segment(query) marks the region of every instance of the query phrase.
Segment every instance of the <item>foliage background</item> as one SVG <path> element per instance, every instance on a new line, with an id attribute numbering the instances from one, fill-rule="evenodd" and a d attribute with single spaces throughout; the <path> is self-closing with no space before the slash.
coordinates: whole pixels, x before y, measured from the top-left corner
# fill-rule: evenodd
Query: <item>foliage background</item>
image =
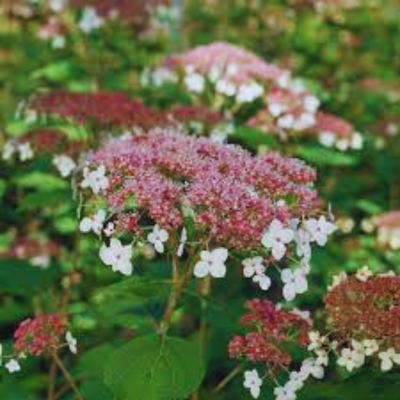
<path id="1" fill-rule="evenodd" d="M 286 153 L 300 156 L 319 170 L 318 188 L 324 199 L 331 204 L 343 231 L 314 257 L 311 290 L 297 301 L 296 306 L 313 310 L 319 315 L 324 291 L 333 274 L 339 271 L 354 271 L 366 263 L 375 271 L 399 270 L 400 252 L 380 245 L 374 232 L 366 234 L 361 225 L 363 220 L 400 207 L 399 171 L 399 136 L 387 136 L 387 124 L 396 124 L 399 133 L 400 65 L 400 29 L 397 0 L 361 1 L 348 8 L 333 0 L 323 12 L 317 12 L 311 1 L 185 0 L 183 18 L 166 23 L 166 29 L 144 33 L 114 21 L 100 31 L 86 36 L 77 30 L 70 31 L 67 47 L 54 50 L 48 42 L 38 39 L 36 33 L 46 17 L 38 12 L 24 18 L 18 7 L 23 7 L 23 2 L 2 0 L 0 7 L 0 129 L 2 141 L 27 129 L 14 115 L 20 102 L 45 89 L 64 89 L 79 91 L 103 89 L 124 91 L 152 106 L 166 107 L 170 104 L 188 101 L 184 96 L 165 88 L 156 93 L 144 90 L 140 85 L 140 75 L 144 68 L 155 65 L 165 55 L 200 44 L 221 40 L 244 46 L 271 61 L 290 67 L 296 75 L 303 77 L 323 101 L 325 108 L 352 122 L 365 139 L 363 151 L 343 153 L 325 149 L 315 143 L 298 141 L 274 145 Z M 19 232 L 39 238 L 55 240 L 63 244 L 61 255 L 47 270 L 41 271 L 20 260 L 0 259 L 0 340 L 6 345 L 19 321 L 39 311 L 50 312 L 67 297 L 72 326 L 78 334 L 81 351 L 78 358 L 66 358 L 71 371 L 82 382 L 82 391 L 89 400 L 112 399 L 109 389 L 102 383 L 103 369 L 111 351 L 127 339 L 150 329 L 151 319 L 161 316 L 168 288 L 164 283 L 170 268 L 163 261 L 140 259 L 138 266 L 140 272 L 151 271 L 150 278 L 121 280 L 101 265 L 92 240 L 81 238 L 77 233 L 76 202 L 71 200 L 69 184 L 48 172 L 49 159 L 37 159 L 30 166 L 0 163 L 0 247 L 5 252 Z M 217 283 L 204 312 L 203 301 L 196 296 L 194 287 L 189 287 L 176 319 L 188 311 L 196 316 L 202 313 L 210 326 L 208 346 L 205 350 L 207 374 L 199 393 L 200 399 L 231 400 L 246 398 L 241 379 L 234 380 L 220 392 L 212 390 L 236 365 L 227 358 L 226 345 L 236 330 L 244 299 L 252 296 L 251 288 L 233 275 L 227 281 Z M 398 381 L 395 375 L 374 380 L 369 370 L 365 375 L 335 378 L 328 384 L 316 384 L 302 393 L 303 399 L 398 399 Z M 2 371 L 0 381 L 0 398 L 8 400 L 43 399 L 48 369 L 45 360 L 29 360 L 22 374 L 9 375 Z M 271 140 L 248 134 L 235 139 L 252 150 L 271 145 Z M 190 331 L 193 320 L 189 318 L 179 329 Z M 67 280 L 75 277 L 79 282 L 68 286 Z M 59 398 L 69 400 L 72 395 L 67 392 Z M 138 400 L 150 400 L 143 394 Z"/>

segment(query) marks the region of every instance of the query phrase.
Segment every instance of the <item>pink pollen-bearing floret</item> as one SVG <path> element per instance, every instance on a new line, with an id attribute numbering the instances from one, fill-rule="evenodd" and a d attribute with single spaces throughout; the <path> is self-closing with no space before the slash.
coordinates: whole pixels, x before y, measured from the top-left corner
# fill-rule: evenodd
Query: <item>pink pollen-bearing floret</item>
<path id="1" fill-rule="evenodd" d="M 319 203 L 316 191 L 309 187 L 316 177 L 314 171 L 299 160 L 283 157 L 274 152 L 257 158 L 238 146 L 214 143 L 210 139 L 184 135 L 178 130 L 166 129 L 154 129 L 144 133 L 112 139 L 97 151 L 89 156 L 89 161 L 95 165 L 105 165 L 109 181 L 113 183 L 104 194 L 107 203 L 119 218 L 128 211 L 128 205 L 134 200 L 138 217 L 137 224 L 148 223 L 148 217 L 161 227 L 169 230 L 183 226 L 186 211 L 192 216 L 197 229 L 218 244 L 231 248 L 244 249 L 259 248 L 263 233 L 273 219 L 278 219 L 287 225 L 292 218 L 307 217 L 316 213 Z M 277 203 L 288 198 L 287 204 Z"/>
<path id="2" fill-rule="evenodd" d="M 56 350 L 60 344 L 60 338 L 66 333 L 67 326 L 65 318 L 57 314 L 40 314 L 32 319 L 30 318 L 22 322 L 14 333 L 15 343 L 15 349 L 18 354 L 24 353 L 25 352 L 34 356 L 38 356 L 46 352 L 51 352 Z"/>

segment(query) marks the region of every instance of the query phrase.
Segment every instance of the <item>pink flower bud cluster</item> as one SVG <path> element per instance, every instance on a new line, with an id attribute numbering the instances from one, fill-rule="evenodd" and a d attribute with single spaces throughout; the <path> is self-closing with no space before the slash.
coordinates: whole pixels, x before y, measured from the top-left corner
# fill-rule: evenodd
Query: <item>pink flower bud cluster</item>
<path id="1" fill-rule="evenodd" d="M 161 114 L 146 107 L 138 101 L 131 99 L 128 95 L 117 92 L 110 92 L 102 91 L 90 93 L 78 93 L 57 91 L 59 92 L 52 92 L 41 95 L 34 99 L 30 105 L 29 110 L 44 115 L 50 115 L 68 118 L 79 124 L 90 123 L 98 127 L 119 129 L 137 127 L 145 129 L 158 125 L 162 125 L 166 118 Z"/>
<path id="2" fill-rule="evenodd" d="M 328 322 L 337 339 L 348 342 L 352 339 L 361 340 L 365 339 L 376 340 L 385 347 L 392 347 L 398 351 L 400 350 L 400 277 L 393 275 L 363 276 L 359 274 L 354 277 L 345 277 L 326 294 L 325 305 L 328 316 Z"/>
<path id="3" fill-rule="evenodd" d="M 18 141 L 22 143 L 29 143 L 35 154 L 66 154 L 75 158 L 82 152 L 85 147 L 84 143 L 81 141 L 73 140 L 69 139 L 65 132 L 61 130 L 49 128 L 40 128 L 28 132 L 19 138 Z"/>
<path id="4" fill-rule="evenodd" d="M 61 338 L 66 332 L 67 326 L 65 318 L 57 314 L 41 314 L 32 319 L 28 319 L 22 322 L 14 333 L 15 343 L 15 349 L 18 354 L 25 353 L 36 356 L 55 351 L 60 346 Z"/>
<path id="5" fill-rule="evenodd" d="M 254 156 L 237 146 L 214 143 L 210 139 L 188 136 L 171 129 L 154 129 L 146 133 L 113 139 L 91 155 L 89 160 L 93 165 L 104 165 L 110 185 L 103 194 L 109 206 L 115 213 L 117 220 L 127 221 L 126 213 L 135 221 L 134 226 L 144 224 L 147 218 L 151 218 L 153 222 L 166 229 L 176 228 L 182 226 L 186 215 L 193 218 L 199 235 L 212 238 L 213 242 L 230 247 L 241 249 L 259 248 L 264 230 L 268 227 L 273 219 L 278 219 L 287 225 L 291 219 L 309 216 L 316 213 L 319 202 L 316 191 L 310 187 L 316 178 L 316 172 L 299 160 L 286 158 L 274 153 L 267 154 L 261 157 Z M 132 215 L 132 201 L 136 203 Z"/>
<path id="6" fill-rule="evenodd" d="M 246 358 L 253 362 L 260 362 L 265 363 L 272 372 L 289 366 L 291 362 L 291 356 L 282 345 L 287 342 L 295 342 L 301 347 L 305 347 L 309 344 L 308 334 L 311 328 L 309 321 L 294 313 L 277 308 L 273 303 L 268 300 L 254 299 L 246 303 L 247 313 L 242 316 L 240 324 L 251 331 L 243 336 L 238 335 L 233 338 L 229 344 L 228 349 L 230 357 L 235 358 Z"/>

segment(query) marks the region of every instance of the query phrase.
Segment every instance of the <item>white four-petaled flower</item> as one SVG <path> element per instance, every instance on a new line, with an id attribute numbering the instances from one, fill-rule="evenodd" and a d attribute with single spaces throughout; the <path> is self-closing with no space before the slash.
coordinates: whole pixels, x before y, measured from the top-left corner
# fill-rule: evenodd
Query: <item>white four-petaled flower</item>
<path id="1" fill-rule="evenodd" d="M 17 372 L 21 370 L 20 364 L 19 364 L 17 360 L 13 359 L 11 359 L 5 364 L 5 368 L 11 373 Z"/>
<path id="2" fill-rule="evenodd" d="M 98 235 L 100 235 L 106 218 L 106 211 L 102 209 L 101 209 L 97 211 L 97 213 L 92 217 L 86 217 L 81 220 L 79 227 L 81 232 L 86 233 L 91 231 L 92 230 Z"/>
<path id="3" fill-rule="evenodd" d="M 64 155 L 57 155 L 59 156 L 55 156 L 53 160 L 53 164 L 57 169 L 60 173 L 61 176 L 65 178 L 71 175 L 71 174 L 74 170 L 76 168 L 76 164 L 73 159 L 68 156 Z"/>
<path id="4" fill-rule="evenodd" d="M 83 181 L 81 183 L 81 188 L 91 188 L 93 193 L 97 194 L 109 187 L 109 181 L 106 175 L 106 170 L 104 165 L 100 165 L 96 170 L 90 171 L 88 167 L 85 167 L 83 171 L 84 177 Z"/>
<path id="5" fill-rule="evenodd" d="M 256 369 L 252 369 L 254 370 L 245 371 L 244 376 L 244 382 L 243 384 L 245 388 L 249 389 L 251 394 L 253 398 L 258 398 L 260 394 L 260 389 L 262 385 L 262 380 L 259 376 L 258 372 Z"/>
<path id="6" fill-rule="evenodd" d="M 308 288 L 308 284 L 307 281 L 306 276 L 303 270 L 299 268 L 293 271 L 288 268 L 281 271 L 281 278 L 284 283 L 283 292 L 284 297 L 287 301 L 291 301 L 295 298 L 297 294 L 301 294 L 306 292 Z"/>
<path id="7" fill-rule="evenodd" d="M 196 93 L 202 93 L 204 89 L 205 85 L 205 80 L 203 76 L 201 74 L 193 72 L 185 76 L 184 80 L 185 84 L 189 91 Z"/>
<path id="8" fill-rule="evenodd" d="M 292 230 L 284 227 L 281 221 L 274 219 L 264 234 L 262 238 L 262 244 L 267 248 L 272 249 L 272 254 L 275 259 L 278 260 L 282 259 L 286 251 L 286 245 L 291 242 L 294 238 L 294 234 Z"/>
<path id="9" fill-rule="evenodd" d="M 305 223 L 306 228 L 311 235 L 311 241 L 315 241 L 319 246 L 326 246 L 328 236 L 333 233 L 336 229 L 336 225 L 326 220 L 325 216 L 321 216 L 318 220 L 314 218 L 308 219 Z"/>
<path id="10" fill-rule="evenodd" d="M 228 253 L 227 249 L 223 248 L 218 248 L 211 251 L 202 251 L 200 254 L 200 259 L 195 266 L 194 271 L 194 275 L 199 278 L 203 278 L 209 275 L 215 278 L 223 278 L 226 274 L 226 267 L 225 262 L 228 257 Z"/>
<path id="11" fill-rule="evenodd" d="M 388 371 L 393 368 L 394 363 L 400 365 L 400 354 L 396 353 L 394 348 L 390 348 L 383 352 L 380 352 L 378 355 L 381 360 L 381 370 L 384 371 Z"/>
<path id="12" fill-rule="evenodd" d="M 132 249 L 131 245 L 122 245 L 119 239 L 111 238 L 109 247 L 103 244 L 100 250 L 99 254 L 102 261 L 107 265 L 112 267 L 113 271 L 118 271 L 125 275 L 132 275 L 133 267 L 131 261 L 132 253 Z"/>
<path id="13" fill-rule="evenodd" d="M 164 251 L 164 243 L 168 241 L 169 237 L 168 231 L 159 227 L 159 225 L 158 224 L 153 227 L 153 231 L 147 237 L 149 242 L 154 246 L 155 250 L 159 253 L 163 253 Z"/>
<path id="14" fill-rule="evenodd" d="M 243 272 L 244 276 L 248 278 L 252 278 L 253 282 L 257 282 L 262 290 L 268 290 L 271 284 L 271 280 L 265 273 L 266 268 L 263 264 L 263 258 L 258 256 L 259 257 L 248 258 L 242 261 L 244 267 Z"/>

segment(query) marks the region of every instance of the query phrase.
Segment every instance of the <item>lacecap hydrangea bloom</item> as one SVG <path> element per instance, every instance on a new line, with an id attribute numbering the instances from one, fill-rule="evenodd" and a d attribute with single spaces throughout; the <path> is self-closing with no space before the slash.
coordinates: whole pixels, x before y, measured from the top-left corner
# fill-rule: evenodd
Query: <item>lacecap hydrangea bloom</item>
<path id="1" fill-rule="evenodd" d="M 210 275 L 219 279 L 226 275 L 231 252 L 242 259 L 247 276 L 264 289 L 268 288 L 267 267 L 273 262 L 278 262 L 291 252 L 300 259 L 293 273 L 296 279 L 290 279 L 289 267 L 282 271 L 288 300 L 307 289 L 306 277 L 309 271 L 308 262 L 311 256 L 311 244 L 325 245 L 327 238 L 335 229 L 335 225 L 321 213 L 319 200 L 313 184 L 316 178 L 316 172 L 299 160 L 283 157 L 273 152 L 256 157 L 238 146 L 216 143 L 209 139 L 185 135 L 173 129 L 154 129 L 147 132 L 111 139 L 96 151 L 88 155 L 80 185 L 87 202 L 85 210 L 91 210 L 81 223 L 81 231 L 95 231 L 104 241 L 100 255 L 107 266 L 128 275 L 133 271 L 129 262 L 133 247 L 150 243 L 159 254 L 190 254 L 195 262 L 192 266 L 194 275 L 200 278 Z M 260 257 L 254 272 L 250 277 L 247 259 Z"/>
<path id="2" fill-rule="evenodd" d="M 319 111 L 320 103 L 319 99 L 311 93 L 299 79 L 293 77 L 290 71 L 277 65 L 269 63 L 249 51 L 225 42 L 217 42 L 206 45 L 198 46 L 183 53 L 171 56 L 164 60 L 161 66 L 150 73 L 146 71 L 143 80 L 143 84 L 159 86 L 165 83 L 178 84 L 190 93 L 196 101 L 206 103 L 214 109 L 239 116 L 246 119 L 249 126 L 255 127 L 268 133 L 273 133 L 283 139 L 297 134 L 316 135 L 324 146 L 335 146 L 338 150 L 359 149 L 363 146 L 362 136 L 354 131 L 352 125 L 336 116 Z"/>

